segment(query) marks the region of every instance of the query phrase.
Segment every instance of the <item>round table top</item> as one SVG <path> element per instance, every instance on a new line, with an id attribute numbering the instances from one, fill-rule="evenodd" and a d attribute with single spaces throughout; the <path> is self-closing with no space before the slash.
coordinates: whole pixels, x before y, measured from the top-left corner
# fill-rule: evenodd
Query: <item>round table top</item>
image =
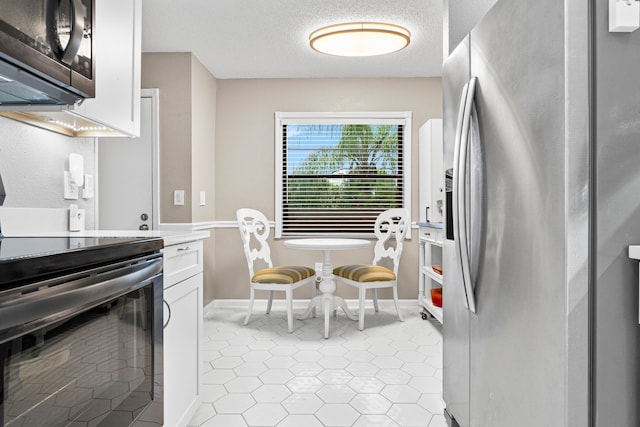
<path id="1" fill-rule="evenodd" d="M 308 250 L 341 250 L 365 248 L 371 244 L 370 240 L 347 238 L 302 238 L 298 239 L 285 240 L 284 245 L 290 248 Z"/>

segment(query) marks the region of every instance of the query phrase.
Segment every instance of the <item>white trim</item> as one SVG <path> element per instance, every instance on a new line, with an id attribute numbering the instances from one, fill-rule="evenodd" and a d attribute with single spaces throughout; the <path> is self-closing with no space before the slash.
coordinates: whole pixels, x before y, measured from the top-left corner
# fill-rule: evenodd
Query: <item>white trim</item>
<path id="1" fill-rule="evenodd" d="M 185 223 L 159 223 L 159 230 L 182 231 L 196 231 L 216 228 L 216 221 L 205 221 L 207 222 Z M 224 222 L 230 222 L 229 220 Z"/>
<path id="2" fill-rule="evenodd" d="M 403 137 L 403 159 L 404 163 L 403 168 L 403 191 L 404 189 L 403 199 L 404 205 L 402 206 L 408 210 L 409 216 L 407 221 L 411 224 L 412 200 L 411 184 L 413 176 L 411 148 L 412 150 L 412 135 L 413 133 L 412 112 L 406 111 L 405 122 Z M 407 237 L 411 239 L 410 233 Z"/>
<path id="3" fill-rule="evenodd" d="M 213 221 L 212 223 L 212 227 L 209 228 L 229 229 L 234 228 L 238 229 L 238 225 L 237 221 Z M 274 228 L 275 226 L 275 222 L 273 221 L 268 221 L 269 226 L 270 228 Z"/>
<path id="4" fill-rule="evenodd" d="M 283 145 L 283 123 L 282 116 L 287 113 L 275 112 L 275 141 L 274 139 L 275 146 L 274 154 L 275 156 L 275 166 L 274 183 L 275 195 L 275 218 L 281 221 L 274 221 L 274 236 L 277 238 L 282 235 L 283 200 L 283 179 L 282 175 L 283 167 L 283 157 L 282 153 Z"/>
<path id="5" fill-rule="evenodd" d="M 364 124 L 379 124 L 383 123 L 394 124 L 402 124 L 404 131 L 402 138 L 403 162 L 403 207 L 409 210 L 409 222 L 411 222 L 412 195 L 411 191 L 412 173 L 412 158 L 411 154 L 413 129 L 412 119 L 413 119 L 412 111 L 384 111 L 382 112 L 274 112 L 274 118 L 275 124 L 274 128 L 275 150 L 275 211 L 275 238 L 282 238 L 282 231 L 283 179 L 282 175 L 283 167 L 282 151 L 283 147 L 282 129 L 284 124 L 314 124 L 319 123 L 336 124 L 353 124 L 355 119 Z M 412 239 L 409 234 L 408 239 Z"/>
<path id="6" fill-rule="evenodd" d="M 331 123 L 335 123 L 335 119 L 346 119 L 348 123 L 352 123 L 352 118 L 373 119 L 394 119 L 394 123 L 396 123 L 398 119 L 411 119 L 412 115 L 412 111 L 383 111 L 381 112 L 275 112 L 275 118 L 282 120 L 283 123 L 289 123 L 288 119 L 292 119 L 292 123 L 304 123 L 301 120 L 308 118 L 314 119 L 312 123 L 322 123 L 322 119 L 326 119 L 331 120 Z M 374 124 L 379 123 L 379 121 L 374 122 Z"/>
<path id="7" fill-rule="evenodd" d="M 218 299 L 212 301 L 205 306 L 203 312 L 205 316 L 211 313 L 217 308 L 237 308 L 242 310 L 246 310 L 249 303 L 249 299 Z M 417 299 L 399 299 L 399 306 L 402 308 L 414 308 L 418 311 L 421 307 Z M 393 299 L 378 299 L 380 309 L 388 310 L 395 313 L 395 307 Z M 293 302 L 293 310 L 304 310 L 308 307 L 310 300 L 306 299 L 295 299 Z M 266 309 L 268 299 L 255 299 L 253 308 L 256 313 L 267 310 Z M 272 308 L 278 310 L 286 310 L 285 300 L 275 299 L 273 301 Z M 350 309 L 357 310 L 360 302 L 356 299 L 349 300 L 345 300 Z M 365 300 L 365 309 L 373 309 L 373 300 Z"/>
<path id="8" fill-rule="evenodd" d="M 236 221 L 212 221 L 210 226 L 207 228 L 218 229 L 237 229 L 238 225 Z M 411 223 L 411 229 L 418 229 L 419 227 L 415 221 Z M 275 221 L 269 221 L 269 228 L 275 228 Z M 410 235 L 406 235 L 406 239 L 411 239 Z M 162 224 L 163 228 L 166 225 L 173 225 L 171 224 Z"/>

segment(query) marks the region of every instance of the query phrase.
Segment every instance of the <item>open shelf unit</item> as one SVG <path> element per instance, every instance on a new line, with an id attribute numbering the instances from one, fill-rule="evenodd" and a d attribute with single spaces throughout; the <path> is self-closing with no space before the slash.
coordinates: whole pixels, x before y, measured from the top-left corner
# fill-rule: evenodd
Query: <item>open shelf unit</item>
<path id="1" fill-rule="evenodd" d="M 431 289 L 443 287 L 443 276 L 432 269 L 434 265 L 442 265 L 442 250 L 444 230 L 442 222 L 444 221 L 444 203 L 445 195 L 444 188 L 442 119 L 430 119 L 419 128 L 419 220 L 417 224 L 419 228 L 419 292 L 418 299 L 423 308 L 422 315 L 424 319 L 432 317 L 443 323 L 443 309 L 432 304 Z"/>
<path id="2" fill-rule="evenodd" d="M 419 230 L 419 294 L 418 299 L 425 311 L 424 318 L 428 314 L 442 324 L 443 318 L 442 308 L 434 305 L 431 298 L 431 289 L 437 288 L 441 288 L 443 283 L 443 276 L 432 269 L 434 265 L 442 265 L 442 237 L 443 233 L 442 224 L 418 222 Z"/>

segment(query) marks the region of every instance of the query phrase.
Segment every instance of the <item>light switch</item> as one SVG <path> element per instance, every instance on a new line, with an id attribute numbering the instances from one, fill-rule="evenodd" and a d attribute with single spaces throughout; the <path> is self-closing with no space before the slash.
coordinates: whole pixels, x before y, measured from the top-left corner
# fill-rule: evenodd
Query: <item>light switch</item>
<path id="1" fill-rule="evenodd" d="M 70 172 L 66 171 L 64 173 L 64 199 L 74 200 L 78 200 L 78 185 L 71 179 Z"/>
<path id="2" fill-rule="evenodd" d="M 200 191 L 200 197 L 199 195 L 200 201 L 199 203 L 201 207 L 206 205 L 206 192 L 204 191 Z"/>
<path id="3" fill-rule="evenodd" d="M 184 190 L 175 190 L 174 193 L 174 205 L 177 206 L 181 206 L 185 204 L 184 194 Z"/>

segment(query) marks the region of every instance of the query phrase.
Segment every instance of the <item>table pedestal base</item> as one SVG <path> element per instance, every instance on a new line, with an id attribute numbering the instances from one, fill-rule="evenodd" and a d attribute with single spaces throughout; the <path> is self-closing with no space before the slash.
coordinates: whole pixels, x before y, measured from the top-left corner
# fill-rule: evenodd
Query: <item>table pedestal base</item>
<path id="1" fill-rule="evenodd" d="M 331 315 L 337 308 L 341 308 L 349 319 L 353 320 L 357 320 L 356 314 L 349 309 L 344 299 L 338 296 L 330 294 L 317 295 L 311 300 L 307 309 L 305 312 L 298 316 L 298 320 L 302 320 L 308 318 L 316 307 L 324 313 L 324 319 L 325 331 L 324 336 L 326 340 L 329 336 L 329 324 Z"/>

